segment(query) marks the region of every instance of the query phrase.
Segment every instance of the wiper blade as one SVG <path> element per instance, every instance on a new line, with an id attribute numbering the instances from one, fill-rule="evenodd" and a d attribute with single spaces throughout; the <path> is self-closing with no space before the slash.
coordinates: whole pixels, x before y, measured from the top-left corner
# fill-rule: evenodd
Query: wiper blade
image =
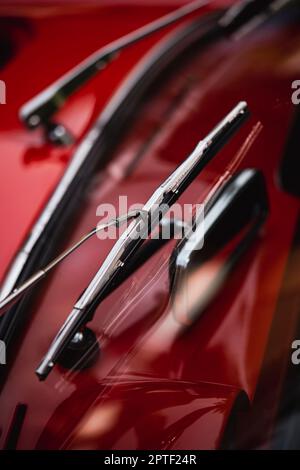
<path id="1" fill-rule="evenodd" d="M 34 129 L 41 125 L 45 126 L 48 137 L 52 135 L 52 140 L 63 143 L 69 143 L 71 137 L 66 135 L 66 131 L 63 127 L 51 122 L 51 118 L 64 104 L 67 99 L 71 95 L 96 74 L 107 66 L 124 49 L 169 26 L 211 3 L 211 0 L 196 0 L 184 6 L 116 40 L 97 51 L 25 104 L 20 108 L 20 117 L 29 129 Z"/>
<path id="2" fill-rule="evenodd" d="M 73 309 L 52 343 L 47 353 L 36 371 L 40 380 L 44 380 L 48 375 L 64 350 L 77 333 L 90 321 L 99 303 L 111 286 L 122 269 L 141 246 L 148 236 L 156 227 L 161 219 L 178 199 L 189 185 L 194 181 L 201 171 L 238 129 L 248 116 L 248 108 L 246 102 L 241 102 L 222 120 L 204 140 L 200 141 L 192 153 L 155 191 L 140 211 L 140 215 L 132 222 L 117 241 L 104 262 L 86 289 L 75 304 Z"/>

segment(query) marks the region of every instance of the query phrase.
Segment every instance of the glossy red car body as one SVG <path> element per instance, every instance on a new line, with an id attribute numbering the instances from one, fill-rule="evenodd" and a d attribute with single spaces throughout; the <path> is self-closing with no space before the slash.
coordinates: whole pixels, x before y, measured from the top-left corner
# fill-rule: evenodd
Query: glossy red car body
<path id="1" fill-rule="evenodd" d="M 45 382 L 38 381 L 34 371 L 76 300 L 107 255 L 114 241 L 92 239 L 64 262 L 46 279 L 30 307 L 30 317 L 14 346 L 1 387 L 0 404 L 0 446 L 7 448 L 17 406 L 26 405 L 26 413 L 15 445 L 16 449 L 216 449 L 222 447 L 269 447 L 297 319 L 296 311 L 289 309 L 289 301 L 298 291 L 298 280 L 283 289 L 283 281 L 298 219 L 299 201 L 282 190 L 278 181 L 278 173 L 294 111 L 291 95 L 291 84 L 300 75 L 299 25 L 272 21 L 264 28 L 239 40 L 220 40 L 189 56 L 188 60 L 157 83 L 150 97 L 145 97 L 128 129 L 95 177 L 84 201 L 57 248 L 58 252 L 71 244 L 100 221 L 95 209 L 102 203 L 117 204 L 119 195 L 127 195 L 129 204 L 144 203 L 155 188 L 191 151 L 200 139 L 240 100 L 247 101 L 251 114 L 249 120 L 188 189 L 180 202 L 201 203 L 228 169 L 259 168 L 265 176 L 270 206 L 268 219 L 259 237 L 243 257 L 222 291 L 198 322 L 187 333 L 174 319 L 170 302 L 168 264 L 174 242 L 167 245 L 104 301 L 98 308 L 91 325 L 101 344 L 100 358 L 94 366 L 83 371 L 69 371 L 58 365 Z M 76 142 L 68 147 L 57 147 L 46 141 L 41 130 L 29 132 L 19 120 L 18 111 L 25 102 L 100 47 L 173 9 L 184 1 L 89 1 L 23 2 L 1 2 L 0 19 L 15 40 L 15 53 L 0 71 L 0 77 L 7 85 L 7 104 L 0 107 L 0 208 L 1 224 L 0 276 L 3 281 L 9 266 L 65 171 L 79 143 L 127 78 L 152 50 L 180 26 L 173 26 L 131 47 L 72 97 L 56 117 L 75 134 Z M 219 1 L 204 9 L 203 14 L 232 3 Z"/>

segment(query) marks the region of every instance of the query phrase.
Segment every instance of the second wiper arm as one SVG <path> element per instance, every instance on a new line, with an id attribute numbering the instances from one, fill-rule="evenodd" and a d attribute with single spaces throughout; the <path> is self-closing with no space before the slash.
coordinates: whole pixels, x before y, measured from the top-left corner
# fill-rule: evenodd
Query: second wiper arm
<path id="1" fill-rule="evenodd" d="M 54 340 L 36 372 L 40 380 L 44 380 L 49 374 L 65 348 L 76 334 L 92 319 L 95 310 L 112 286 L 115 279 L 132 255 L 137 251 L 148 236 L 157 226 L 160 220 L 183 193 L 188 186 L 192 183 L 202 170 L 224 145 L 240 126 L 248 116 L 248 108 L 246 102 L 241 102 L 211 131 L 205 139 L 201 140 L 192 153 L 154 192 L 140 211 L 138 216 L 123 233 L 117 241 L 91 282 L 75 304 L 70 314 Z"/>
<path id="2" fill-rule="evenodd" d="M 22 106 L 20 110 L 20 117 L 29 129 L 34 129 L 41 125 L 45 128 L 47 137 L 51 141 L 56 144 L 70 144 L 73 139 L 71 135 L 63 125 L 52 122 L 52 116 L 63 106 L 67 99 L 90 79 L 109 64 L 124 49 L 180 20 L 210 4 L 212 0 L 195 0 L 170 13 L 116 40 L 97 51 Z M 224 14 L 215 26 L 220 35 L 231 35 L 259 15 L 264 13 L 268 16 L 279 11 L 286 6 L 293 3 L 293 0 L 241 0 L 238 4 L 228 7 Z"/>
<path id="3" fill-rule="evenodd" d="M 48 126 L 52 115 L 60 109 L 71 94 L 72 94 L 97 73 L 108 65 L 116 56 L 119 52 L 128 47 L 152 34 L 161 30 L 209 4 L 212 0 L 196 0 L 156 20 L 120 38 L 105 46 L 90 56 L 47 88 L 23 105 L 20 111 L 21 120 L 32 130 L 42 124 Z"/>

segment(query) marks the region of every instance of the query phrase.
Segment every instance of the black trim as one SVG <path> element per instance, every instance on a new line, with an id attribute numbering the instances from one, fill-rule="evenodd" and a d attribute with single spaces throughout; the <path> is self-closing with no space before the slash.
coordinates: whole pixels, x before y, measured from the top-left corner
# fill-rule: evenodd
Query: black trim
<path id="1" fill-rule="evenodd" d="M 21 431 L 25 418 L 27 410 L 27 405 L 23 404 L 18 404 L 16 407 L 8 433 L 6 439 L 4 446 L 4 450 L 15 450 L 17 446 L 18 441 Z"/>
<path id="2" fill-rule="evenodd" d="M 282 188 L 285 192 L 289 193 L 294 196 L 300 197 L 300 106 L 299 104 L 295 111 L 293 120 L 281 165 L 279 171 L 279 180 Z"/>

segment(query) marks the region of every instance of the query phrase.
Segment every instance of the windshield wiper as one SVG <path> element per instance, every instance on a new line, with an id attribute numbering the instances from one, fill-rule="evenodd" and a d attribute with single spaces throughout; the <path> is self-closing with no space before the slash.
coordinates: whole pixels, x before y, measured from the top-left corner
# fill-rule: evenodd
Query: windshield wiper
<path id="1" fill-rule="evenodd" d="M 73 309 L 52 343 L 47 353 L 36 371 L 40 380 L 44 380 L 48 375 L 69 343 L 85 326 L 87 322 L 91 320 L 96 309 L 101 301 L 107 294 L 127 263 L 157 226 L 162 217 L 166 214 L 171 206 L 175 203 L 185 190 L 195 179 L 201 171 L 238 129 L 248 116 L 248 108 L 246 102 L 241 102 L 220 122 L 204 140 L 200 141 L 192 153 L 155 191 L 140 211 L 138 216 L 123 233 L 117 241 L 93 279 L 75 304 Z"/>
<path id="2" fill-rule="evenodd" d="M 47 138 L 58 144 L 69 144 L 73 139 L 69 132 L 61 125 L 51 121 L 52 116 L 63 106 L 67 99 L 97 73 L 105 68 L 124 49 L 169 26 L 211 3 L 211 0 L 196 0 L 170 13 L 116 40 L 104 47 L 94 53 L 21 107 L 20 112 L 20 117 L 29 129 L 34 129 L 41 125 L 45 127 Z"/>
<path id="3" fill-rule="evenodd" d="M 115 59 L 122 50 L 155 33 L 211 3 L 211 0 L 196 0 L 116 40 L 97 51 L 33 98 L 20 108 L 20 117 L 29 129 L 34 129 L 40 126 L 44 127 L 47 139 L 56 144 L 66 145 L 73 141 L 72 136 L 63 125 L 52 121 L 52 116 L 63 106 L 67 99 L 92 77 L 107 66 L 111 61 Z M 292 3 L 296 0 L 242 0 L 239 4 L 229 7 L 215 26 L 219 36 L 226 36 L 232 34 L 253 20 L 258 19 L 258 24 L 270 15 L 279 11 L 288 4 Z"/>

